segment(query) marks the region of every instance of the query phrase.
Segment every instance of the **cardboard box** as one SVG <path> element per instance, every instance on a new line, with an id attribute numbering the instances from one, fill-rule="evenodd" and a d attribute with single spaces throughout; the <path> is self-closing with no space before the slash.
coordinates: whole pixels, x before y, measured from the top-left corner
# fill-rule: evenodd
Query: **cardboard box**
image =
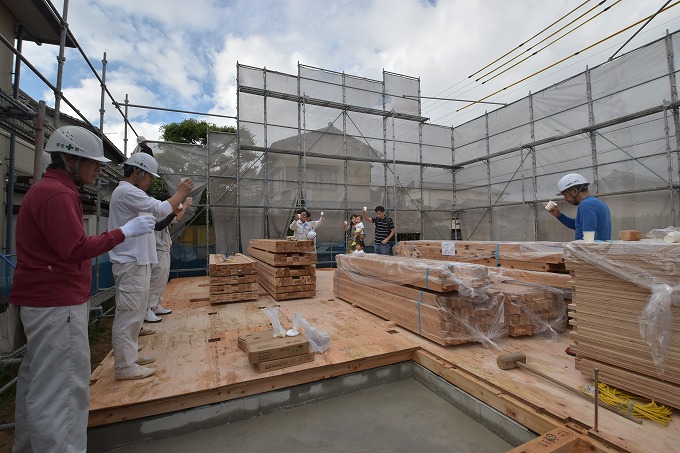
<path id="1" fill-rule="evenodd" d="M 309 342 L 302 334 L 294 337 L 272 338 L 273 330 L 263 332 L 259 332 L 239 337 L 238 342 L 239 348 L 245 351 L 251 364 L 255 364 L 309 353 L 310 349 Z"/>
<path id="2" fill-rule="evenodd" d="M 256 365 L 259 372 L 265 372 L 296 365 L 300 364 L 314 361 L 315 353 L 312 352 L 303 354 L 269 361 L 257 363 Z"/>

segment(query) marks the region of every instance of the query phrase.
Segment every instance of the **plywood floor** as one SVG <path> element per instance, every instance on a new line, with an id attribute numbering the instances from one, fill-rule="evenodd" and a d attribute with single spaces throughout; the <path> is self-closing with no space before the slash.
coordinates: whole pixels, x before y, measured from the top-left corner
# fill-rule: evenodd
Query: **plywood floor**
<path id="1" fill-rule="evenodd" d="M 136 381 L 114 381 L 113 376 L 113 357 L 110 353 L 92 374 L 90 427 L 190 408 L 409 360 L 414 360 L 481 400 L 540 434 L 564 427 L 601 441 L 617 450 L 640 451 L 674 451 L 680 436 L 679 412 L 675 412 L 676 419 L 667 428 L 647 420 L 638 425 L 606 410 L 599 410 L 599 431 L 593 432 L 594 416 L 593 405 L 552 383 L 523 370 L 500 370 L 495 363 L 499 353 L 520 351 L 526 354 L 529 364 L 574 388 L 588 382 L 574 367 L 574 359 L 563 352 L 569 341 L 566 336 L 553 342 L 537 338 L 506 339 L 495 348 L 486 348 L 478 344 L 443 347 L 336 298 L 332 291 L 332 271 L 318 269 L 317 274 L 317 296 L 313 298 L 276 302 L 262 290 L 257 301 L 209 305 L 207 277 L 172 279 L 164 294 L 164 305 L 174 310 L 162 323 L 154 324 L 156 335 L 141 337 L 142 353 L 156 355 L 157 372 L 152 378 Z M 267 329 L 268 320 L 258 308 L 279 304 L 281 322 L 285 328 L 291 328 L 294 315 L 299 312 L 314 326 L 331 334 L 331 347 L 325 354 L 317 354 L 314 362 L 265 373 L 258 373 L 237 345 L 238 335 Z"/>

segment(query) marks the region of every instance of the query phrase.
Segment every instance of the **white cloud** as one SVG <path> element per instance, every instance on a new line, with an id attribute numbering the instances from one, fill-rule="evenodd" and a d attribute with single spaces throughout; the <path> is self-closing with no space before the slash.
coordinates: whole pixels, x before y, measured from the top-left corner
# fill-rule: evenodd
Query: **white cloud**
<path id="1" fill-rule="evenodd" d="M 483 85 L 467 77 L 515 47 L 577 5 L 569 2 L 487 0 L 483 1 L 456 0 L 438 1 L 435 6 L 421 0 L 392 0 L 319 2 L 314 0 L 261 1 L 179 0 L 83 0 L 71 5 L 68 20 L 74 34 L 99 71 L 103 52 L 108 52 L 107 83 L 120 103 L 128 93 L 131 103 L 228 115 L 236 114 L 236 62 L 297 75 L 297 63 L 382 81 L 382 70 L 421 78 L 421 95 L 469 99 L 478 99 L 516 82 L 656 11 L 660 5 L 655 2 L 634 2 L 597 6 L 597 11 L 611 5 L 611 10 L 530 59 Z M 591 66 L 604 62 L 640 25 L 612 40 L 493 96 L 492 101 L 510 102 L 584 70 L 586 64 Z M 65 94 L 90 118 L 98 119 L 99 86 L 76 52 L 69 51 L 65 75 Z M 436 123 L 450 125 L 465 121 L 497 107 L 481 104 L 457 113 L 465 103 L 422 101 L 423 114 Z M 659 15 L 624 51 L 661 37 L 667 27 L 673 32 L 680 24 L 678 8 Z M 187 115 L 170 116 L 148 110 L 131 111 L 131 119 L 153 137 L 158 135 L 157 125 L 180 120 Z M 57 47 L 25 45 L 32 61 L 51 78 L 55 79 Z M 117 124 L 119 116 L 107 100 L 107 124 Z M 570 16 L 570 20 L 595 5 L 588 4 Z M 230 121 L 207 116 L 206 120 L 222 124 Z M 55 2 L 60 11 L 64 2 Z"/>

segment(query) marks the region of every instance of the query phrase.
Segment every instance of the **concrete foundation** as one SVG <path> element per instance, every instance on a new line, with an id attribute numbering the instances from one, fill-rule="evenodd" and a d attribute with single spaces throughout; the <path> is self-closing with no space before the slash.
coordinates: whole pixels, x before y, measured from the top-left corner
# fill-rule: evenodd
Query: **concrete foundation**
<path id="1" fill-rule="evenodd" d="M 367 451 L 419 451 L 502 452 L 533 439 L 536 435 L 412 361 L 394 365 L 170 414 L 125 422 L 90 430 L 88 437 L 88 452 L 152 452 L 221 451 L 257 452 L 273 449 L 279 452 L 321 451 L 328 452 Z"/>

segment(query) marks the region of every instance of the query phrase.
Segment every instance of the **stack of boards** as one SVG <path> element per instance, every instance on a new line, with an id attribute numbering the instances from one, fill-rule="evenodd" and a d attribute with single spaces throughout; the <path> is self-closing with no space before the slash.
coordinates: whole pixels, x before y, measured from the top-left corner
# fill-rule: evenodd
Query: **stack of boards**
<path id="1" fill-rule="evenodd" d="M 313 361 L 314 359 L 314 353 L 310 351 L 309 341 L 302 335 L 291 337 L 286 336 L 274 338 L 274 330 L 267 330 L 269 331 L 258 332 L 238 337 L 238 347 L 248 355 L 249 363 L 253 364 L 259 372 L 265 372 Z"/>
<path id="2" fill-rule="evenodd" d="M 227 256 L 223 254 L 211 254 L 209 258 L 209 291 L 210 303 L 214 304 L 252 300 L 258 299 L 258 290 L 256 260 L 239 253 L 235 255 Z"/>
<path id="3" fill-rule="evenodd" d="M 442 345 L 453 345 L 474 342 L 487 343 L 505 335 L 516 336 L 532 335 L 543 330 L 566 328 L 566 306 L 560 290 L 555 291 L 548 287 L 520 282 L 498 282 L 489 278 L 488 267 L 481 265 L 368 254 L 364 256 L 348 255 L 336 255 L 338 266 L 334 279 L 334 293 L 340 298 L 360 307 Z"/>
<path id="4" fill-rule="evenodd" d="M 316 271 L 315 264 L 317 260 L 316 250 L 314 241 L 310 240 L 295 241 L 291 240 L 257 239 L 251 239 L 249 243 L 248 253 L 250 257 L 255 259 L 257 263 L 257 277 L 260 284 L 276 301 L 312 297 L 316 296 Z"/>
<path id="5" fill-rule="evenodd" d="M 663 290 L 663 282 L 673 288 L 680 280 L 680 244 L 668 244 L 664 242 L 636 242 L 588 243 L 576 241 L 566 246 L 565 260 L 574 277 L 573 288 L 573 301 L 569 308 L 573 330 L 570 334 L 572 342 L 571 349 L 576 355 L 576 368 L 591 379 L 594 375 L 594 369 L 598 368 L 600 381 L 633 393 L 680 409 L 680 305 L 664 290 L 655 295 L 655 301 L 660 302 L 650 313 L 658 318 L 658 324 L 650 336 L 658 348 L 663 339 L 668 339 L 667 353 L 658 367 L 655 363 L 650 345 L 642 338 L 639 317 L 649 302 L 652 286 Z"/>
<path id="6" fill-rule="evenodd" d="M 464 262 L 515 269 L 545 272 L 566 272 L 562 258 L 563 242 L 506 242 L 484 241 L 453 241 L 420 240 L 416 241 L 403 241 L 394 246 L 394 255 L 399 256 Z"/>

